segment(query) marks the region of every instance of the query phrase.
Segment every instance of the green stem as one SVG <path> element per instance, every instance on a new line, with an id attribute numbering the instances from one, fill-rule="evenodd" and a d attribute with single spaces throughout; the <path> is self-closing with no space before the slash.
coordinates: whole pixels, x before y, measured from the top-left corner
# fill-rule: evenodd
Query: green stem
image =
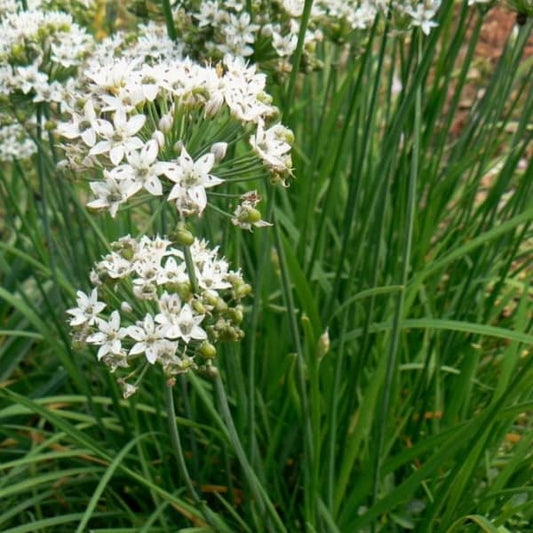
<path id="1" fill-rule="evenodd" d="M 266 234 L 262 241 L 260 249 L 254 288 L 256 296 L 252 305 L 252 309 L 250 317 L 249 328 L 247 335 L 248 343 L 248 417 L 249 449 L 251 464 L 257 466 L 257 452 L 255 414 L 256 360 L 257 344 L 257 332 L 259 324 L 259 316 L 261 308 L 263 283 L 265 275 L 265 266 L 268 261 L 268 255 L 270 242 Z M 267 209 L 266 220 L 271 220 L 273 216 L 275 203 L 276 190 L 273 187 Z"/>
<path id="2" fill-rule="evenodd" d="M 405 290 L 401 290 L 399 294 L 392 327 L 392 336 L 388 356 L 380 415 L 381 421 L 378 433 L 374 465 L 373 488 L 372 500 L 374 505 L 377 503 L 383 458 L 382 456 L 389 412 L 393 379 L 397 364 L 397 357 L 399 349 L 400 333 L 400 324 L 403 317 L 405 305 Z M 402 267 L 400 285 L 406 287 L 410 268 L 415 214 L 416 214 L 416 197 L 420 147 L 422 106 L 422 98 L 421 85 L 416 86 L 415 102 L 414 131 L 412 156 L 408 187 L 408 194 L 406 210 L 406 227 L 402 258 Z M 419 39 L 418 58 L 422 56 L 421 43 Z"/>
<path id="3" fill-rule="evenodd" d="M 188 491 L 194 502 L 197 506 L 207 522 L 212 526 L 216 526 L 217 522 L 212 515 L 211 511 L 207 507 L 197 492 L 190 477 L 185 460 L 181 444 L 176 418 L 173 394 L 173 386 L 167 382 L 165 385 L 165 401 L 170 434 L 173 450 L 175 454 L 180 474 L 185 483 Z"/>
<path id="4" fill-rule="evenodd" d="M 240 463 L 244 474 L 251 488 L 253 494 L 260 506 L 263 512 L 265 508 L 273 522 L 273 529 L 268 528 L 269 531 L 287 532 L 282 521 L 264 489 L 260 484 L 246 456 L 238 435 L 229 407 L 225 389 L 220 376 L 215 377 L 215 388 L 222 417 L 226 427 L 231 444 Z"/>
<path id="5" fill-rule="evenodd" d="M 173 386 L 167 382 L 165 385 L 165 396 L 168 422 L 172 445 L 174 450 L 179 470 L 189 492 L 195 503 L 201 505 L 202 503 L 201 499 L 196 491 L 189 475 L 182 449 L 179 433 L 176 421 L 173 393 Z"/>
<path id="6" fill-rule="evenodd" d="M 167 30 L 167 32 L 171 40 L 176 40 L 176 32 L 172 15 L 171 5 L 169 0 L 162 0 L 162 3 L 165 19 Z"/>
<path id="7" fill-rule="evenodd" d="M 199 287 L 195 272 L 195 268 L 194 263 L 190 249 L 190 246 L 184 246 L 183 248 L 188 277 L 194 294 L 199 294 Z"/>
<path id="8" fill-rule="evenodd" d="M 298 74 L 305 41 L 305 35 L 310 17 L 313 0 L 305 0 L 303 12 L 300 21 L 300 26 L 297 45 L 293 58 L 292 70 L 285 104 L 285 109 L 290 111 L 294 98 L 297 78 Z"/>

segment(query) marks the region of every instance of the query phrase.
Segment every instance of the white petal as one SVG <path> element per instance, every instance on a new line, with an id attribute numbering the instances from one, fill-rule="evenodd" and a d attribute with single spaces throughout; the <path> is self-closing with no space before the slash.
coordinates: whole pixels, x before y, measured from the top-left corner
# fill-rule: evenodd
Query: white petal
<path id="1" fill-rule="evenodd" d="M 127 334 L 132 338 L 137 341 L 142 341 L 146 338 L 146 334 L 144 330 L 141 328 L 137 326 L 129 326 L 127 329 Z"/>
<path id="2" fill-rule="evenodd" d="M 117 145 L 112 148 L 109 155 L 111 161 L 114 165 L 118 165 L 122 160 L 124 156 L 125 151 L 123 145 Z"/>
<path id="3" fill-rule="evenodd" d="M 151 176 L 146 180 L 144 184 L 144 188 L 151 194 L 157 196 L 159 196 L 163 194 L 163 188 L 161 183 L 157 177 L 155 176 Z"/>
<path id="4" fill-rule="evenodd" d="M 210 171 L 213 166 L 215 158 L 213 153 L 207 153 L 200 158 L 196 161 L 195 166 L 200 172 L 202 174 L 206 174 Z"/>
<path id="5" fill-rule="evenodd" d="M 109 141 L 100 141 L 94 146 L 90 149 L 89 154 L 90 155 L 98 155 L 106 152 L 109 151 L 111 145 Z"/>
<path id="6" fill-rule="evenodd" d="M 158 143 L 154 140 L 149 140 L 143 147 L 141 153 L 141 157 L 144 163 L 150 165 L 156 160 L 158 153 Z"/>
<path id="7" fill-rule="evenodd" d="M 145 353 L 146 357 L 146 358 L 150 364 L 154 364 L 157 360 L 157 352 L 153 346 L 147 349 Z"/>
<path id="8" fill-rule="evenodd" d="M 145 352 L 146 348 L 146 344 L 143 342 L 138 342 L 130 349 L 129 353 L 130 355 L 134 355 Z"/>
<path id="9" fill-rule="evenodd" d="M 194 187 L 187 191 L 189 196 L 196 204 L 199 208 L 199 211 L 202 212 L 205 208 L 207 204 L 207 198 L 205 190 L 203 187 Z"/>
<path id="10" fill-rule="evenodd" d="M 127 130 L 130 135 L 133 135 L 139 131 L 143 126 L 146 120 L 146 116 L 142 114 L 138 114 L 130 118 L 130 119 L 127 124 Z"/>
<path id="11" fill-rule="evenodd" d="M 190 332 L 190 337 L 196 340 L 203 340 L 207 339 L 207 335 L 205 331 L 201 328 L 199 326 L 195 326 L 194 328 L 193 326 L 191 333 Z"/>
<path id="12" fill-rule="evenodd" d="M 86 145 L 90 147 L 94 146 L 96 142 L 96 134 L 93 128 L 89 128 L 82 132 L 81 137 L 81 138 Z"/>

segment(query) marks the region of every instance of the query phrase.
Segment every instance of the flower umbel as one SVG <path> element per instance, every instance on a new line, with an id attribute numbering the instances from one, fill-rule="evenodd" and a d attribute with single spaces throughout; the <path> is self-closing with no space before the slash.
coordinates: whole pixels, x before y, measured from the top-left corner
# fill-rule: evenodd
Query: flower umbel
<path id="1" fill-rule="evenodd" d="M 168 379 L 185 371 L 213 366 L 217 342 L 239 340 L 244 336 L 240 326 L 243 311 L 240 300 L 249 293 L 249 286 L 244 283 L 240 272 L 230 270 L 227 261 L 219 256 L 216 248 L 211 249 L 206 241 L 194 241 L 190 247 L 195 277 L 198 283 L 198 291 L 192 291 L 183 252 L 174 246 L 170 240 L 161 237 L 134 239 L 128 236 L 111 244 L 113 251 L 102 258 L 95 266 L 90 276 L 93 289 L 89 295 L 79 291 L 77 300 L 78 306 L 68 311 L 71 326 L 78 345 L 98 345 L 97 358 L 109 367 L 112 372 L 119 371 L 119 380 L 128 395 L 136 388 L 127 381 L 138 373 L 142 376 L 145 366 L 160 365 Z"/>

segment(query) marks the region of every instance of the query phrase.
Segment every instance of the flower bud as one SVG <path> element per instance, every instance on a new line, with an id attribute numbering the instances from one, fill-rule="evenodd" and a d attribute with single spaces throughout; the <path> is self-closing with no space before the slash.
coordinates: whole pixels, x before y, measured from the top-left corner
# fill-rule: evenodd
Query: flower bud
<path id="1" fill-rule="evenodd" d="M 235 287 L 234 290 L 235 297 L 236 299 L 240 299 L 248 295 L 252 292 L 252 288 L 249 284 L 243 283 Z"/>
<path id="2" fill-rule="evenodd" d="M 158 127 L 162 132 L 167 133 L 172 129 L 173 123 L 173 118 L 171 114 L 167 114 L 162 116 L 158 123 Z"/>
<path id="3" fill-rule="evenodd" d="M 226 302 L 221 298 L 218 298 L 215 306 L 215 310 L 220 313 L 221 313 L 227 310 L 228 306 Z"/>
<path id="4" fill-rule="evenodd" d="M 180 155 L 184 147 L 184 145 L 183 141 L 180 140 L 175 143 L 173 147 L 174 151 L 179 155 Z"/>
<path id="5" fill-rule="evenodd" d="M 328 328 L 327 327 L 323 334 L 319 337 L 318 341 L 317 350 L 317 357 L 319 360 L 323 357 L 329 352 L 330 348 L 330 341 Z"/>
<path id="6" fill-rule="evenodd" d="M 163 148 L 165 145 L 165 138 L 163 132 L 159 130 L 155 130 L 152 135 L 152 139 L 155 140 L 159 147 L 159 148 Z"/>
<path id="7" fill-rule="evenodd" d="M 210 151 L 215 157 L 215 162 L 219 162 L 225 157 L 227 150 L 228 144 L 225 142 L 217 142 L 212 145 Z"/>
<path id="8" fill-rule="evenodd" d="M 205 315 L 206 314 L 206 310 L 204 306 L 201 301 L 197 300 L 195 300 L 192 304 L 193 309 L 199 314 L 201 315 Z"/>
<path id="9" fill-rule="evenodd" d="M 239 306 L 238 307 L 230 309 L 228 312 L 228 317 L 229 315 L 230 320 L 236 324 L 240 324 L 243 320 L 243 313 L 242 308 L 243 307 Z"/>
<path id="10" fill-rule="evenodd" d="M 122 312 L 127 313 L 131 313 L 133 310 L 132 306 L 129 303 L 125 301 L 123 301 L 120 306 Z"/>

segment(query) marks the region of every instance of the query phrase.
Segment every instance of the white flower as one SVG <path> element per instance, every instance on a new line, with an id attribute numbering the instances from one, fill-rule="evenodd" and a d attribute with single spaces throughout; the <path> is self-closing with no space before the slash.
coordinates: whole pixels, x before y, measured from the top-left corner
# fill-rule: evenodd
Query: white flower
<path id="1" fill-rule="evenodd" d="M 422 32 L 427 35 L 431 32 L 431 28 L 438 26 L 438 24 L 432 20 L 436 13 L 436 5 L 435 8 L 431 5 L 429 7 L 424 3 L 420 3 L 416 6 L 416 10 L 410 7 L 406 7 L 406 12 L 411 16 L 412 20 L 412 24 L 421 28 Z"/>
<path id="2" fill-rule="evenodd" d="M 97 319 L 97 315 L 106 307 L 105 303 L 98 301 L 98 295 L 97 290 L 95 287 L 89 296 L 82 291 L 77 291 L 77 307 L 67 310 L 67 313 L 73 317 L 70 321 L 70 326 L 78 326 L 86 323 L 90 325 L 94 324 Z"/>
<path id="3" fill-rule="evenodd" d="M 96 133 L 95 129 L 96 125 L 96 115 L 92 101 L 88 99 L 84 106 L 84 114 L 80 115 L 73 113 L 71 118 L 71 122 L 63 122 L 58 125 L 58 133 L 68 139 L 74 139 L 80 137 L 85 144 L 89 147 L 93 147 L 96 142 Z"/>
<path id="4" fill-rule="evenodd" d="M 276 52 L 280 57 L 284 57 L 292 55 L 297 45 L 297 34 L 288 34 L 283 36 L 275 31 L 272 36 L 272 45 Z"/>
<path id="5" fill-rule="evenodd" d="M 132 184 L 129 180 L 118 181 L 104 170 L 105 181 L 101 182 L 91 182 L 90 187 L 94 194 L 97 195 L 97 199 L 92 201 L 87 204 L 88 207 L 98 209 L 108 208 L 112 217 L 115 217 L 119 207 L 123 203 L 131 196 Z"/>
<path id="6" fill-rule="evenodd" d="M 266 227 L 273 225 L 261 219 L 261 213 L 256 209 L 256 205 L 260 202 L 261 198 L 256 191 L 251 191 L 241 197 L 241 204 L 238 205 L 234 212 L 231 220 L 234 225 L 247 230 L 252 231 L 252 227 Z"/>
<path id="7" fill-rule="evenodd" d="M 168 283 L 185 283 L 189 281 L 185 262 L 178 263 L 174 257 L 169 257 L 165 263 L 164 268 L 158 270 L 157 279 L 157 284 L 160 285 Z"/>
<path id="8" fill-rule="evenodd" d="M 137 341 L 128 353 L 132 355 L 144 353 L 149 363 L 153 364 L 157 361 L 160 342 L 165 339 L 165 326 L 156 326 L 152 315 L 147 313 L 143 322 L 139 322 L 137 326 L 130 326 L 128 329 L 128 335 L 136 341 Z"/>
<path id="9" fill-rule="evenodd" d="M 123 278 L 130 274 L 132 267 L 131 263 L 127 260 L 119 255 L 114 253 L 109 255 L 108 259 L 102 262 L 101 265 L 105 270 L 106 274 L 113 279 L 118 279 Z"/>
<path id="10" fill-rule="evenodd" d="M 160 312 L 155 317 L 155 321 L 165 329 L 165 336 L 170 339 L 176 339 L 181 337 L 181 332 L 178 321 L 182 306 L 180 297 L 176 294 L 169 294 L 166 292 L 160 297 L 159 304 Z"/>
<path id="11" fill-rule="evenodd" d="M 198 325 L 204 320 L 204 315 L 194 315 L 189 304 L 184 304 L 176 320 L 179 332 L 179 337 L 187 343 L 192 339 L 197 340 L 203 340 L 207 339 L 207 333 Z"/>
<path id="12" fill-rule="evenodd" d="M 115 168 L 110 171 L 110 175 L 119 180 L 128 179 L 131 183 L 130 195 L 134 194 L 143 188 L 152 195 L 159 196 L 163 194 L 163 187 L 158 177 L 166 171 L 166 163 L 156 162 L 158 153 L 158 145 L 156 141 L 150 140 L 144 145 L 140 151 L 127 152 L 126 156 L 128 163 Z"/>
<path id="13" fill-rule="evenodd" d="M 281 124 L 277 124 L 265 130 L 263 123 L 259 123 L 256 133 L 250 137 L 250 143 L 255 153 L 263 160 L 264 164 L 273 171 L 281 173 L 290 172 L 292 163 L 290 153 L 293 136 L 292 132 Z"/>
<path id="14" fill-rule="evenodd" d="M 87 337 L 87 342 L 91 344 L 100 345 L 97 355 L 99 360 L 108 354 L 120 354 L 122 350 L 122 339 L 126 336 L 127 332 L 126 328 L 120 328 L 120 314 L 116 310 L 111 313 L 109 321 L 97 319 L 98 331 L 92 334 Z"/>
<path id="15" fill-rule="evenodd" d="M 175 200 L 177 209 L 182 216 L 194 213 L 201 214 L 207 205 L 207 197 L 205 189 L 215 186 L 223 182 L 223 180 L 209 173 L 215 161 L 215 157 L 213 153 L 208 153 L 202 156 L 195 162 L 184 147 L 178 160 L 178 164 L 174 173 L 168 173 L 167 176 L 176 183 L 172 189 L 168 197 L 169 201 Z"/>
<path id="16" fill-rule="evenodd" d="M 112 251 L 95 264 L 90 277 L 92 283 L 100 287 L 104 282 L 110 290 L 105 292 L 107 306 L 98 301 L 96 287 L 89 296 L 80 291 L 78 295 L 78 307 L 69 311 L 74 340 L 79 344 L 87 343 L 99 346 L 98 357 L 112 372 L 118 372 L 118 383 L 124 383 L 148 363 L 160 365 L 168 378 L 197 368 L 196 359 L 214 358 L 216 354 L 214 343 L 241 339 L 243 334 L 239 326 L 244 308 L 238 302 L 249 292 L 239 271 L 230 271 L 228 262 L 218 255 L 217 248 L 210 248 L 208 241 L 195 240 L 190 247 L 194 269 L 199 286 L 194 295 L 190 287 L 183 252 L 171 246 L 171 242 L 161 237 L 134 239 L 128 235 L 111 244 Z"/>
<path id="17" fill-rule="evenodd" d="M 113 124 L 103 119 L 98 120 L 96 129 L 98 134 L 106 140 L 98 142 L 89 152 L 89 155 L 97 155 L 109 152 L 109 158 L 114 165 L 118 165 L 122 160 L 126 152 L 135 150 L 143 147 L 143 142 L 136 135 L 144 125 L 146 120 L 146 116 L 142 114 L 138 114 L 128 119 L 127 115 L 124 109 L 118 109 L 115 113 L 113 119 Z"/>

